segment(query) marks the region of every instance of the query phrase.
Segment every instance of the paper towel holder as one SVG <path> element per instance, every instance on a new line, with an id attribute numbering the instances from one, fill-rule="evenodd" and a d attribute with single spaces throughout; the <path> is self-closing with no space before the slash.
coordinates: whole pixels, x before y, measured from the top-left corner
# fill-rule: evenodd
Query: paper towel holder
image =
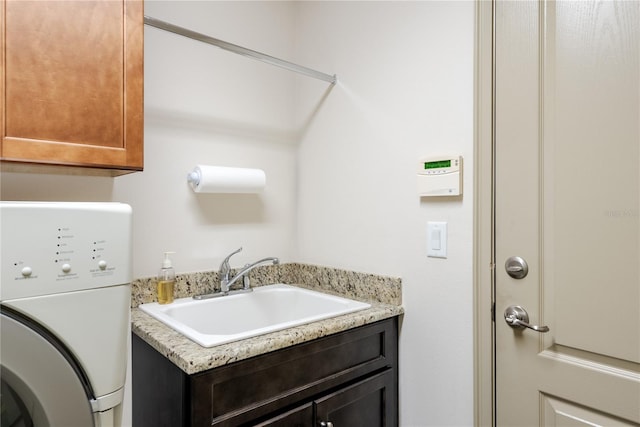
<path id="1" fill-rule="evenodd" d="M 266 183 L 266 179 L 264 171 L 260 169 L 218 166 L 202 165 L 197 165 L 192 171 L 187 174 L 187 182 L 195 193 L 259 193 L 263 191 Z"/>

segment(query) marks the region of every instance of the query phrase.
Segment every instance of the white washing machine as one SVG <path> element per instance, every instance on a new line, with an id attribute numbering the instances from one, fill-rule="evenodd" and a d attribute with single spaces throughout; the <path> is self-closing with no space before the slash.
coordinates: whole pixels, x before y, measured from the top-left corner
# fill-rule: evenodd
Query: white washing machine
<path id="1" fill-rule="evenodd" d="M 127 204 L 103 203 L 0 202 L 0 287 L 1 321 L 0 349 L 2 406 L 0 426 L 103 427 L 119 426 L 121 422 L 128 349 L 127 345 L 130 328 L 130 285 L 132 274 L 131 209 Z"/>

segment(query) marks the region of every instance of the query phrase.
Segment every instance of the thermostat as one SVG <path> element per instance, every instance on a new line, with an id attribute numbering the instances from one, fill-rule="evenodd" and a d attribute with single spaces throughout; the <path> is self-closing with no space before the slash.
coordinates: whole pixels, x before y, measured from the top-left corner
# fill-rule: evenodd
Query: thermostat
<path id="1" fill-rule="evenodd" d="M 462 163 L 462 156 L 444 157 L 427 157 L 420 159 L 418 164 L 417 179 L 417 187 L 418 193 L 421 197 L 442 196 L 457 196 L 462 194 L 462 175 L 463 170 Z"/>

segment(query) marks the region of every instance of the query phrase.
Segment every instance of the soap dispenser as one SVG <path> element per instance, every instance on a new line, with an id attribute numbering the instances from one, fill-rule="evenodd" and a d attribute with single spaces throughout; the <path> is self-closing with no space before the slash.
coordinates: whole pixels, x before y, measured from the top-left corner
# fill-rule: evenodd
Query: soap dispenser
<path id="1" fill-rule="evenodd" d="M 172 303 L 174 299 L 175 276 L 175 272 L 172 266 L 172 262 L 168 256 L 176 252 L 164 252 L 164 259 L 162 263 L 162 267 L 158 273 L 157 282 L 158 304 L 165 304 Z"/>

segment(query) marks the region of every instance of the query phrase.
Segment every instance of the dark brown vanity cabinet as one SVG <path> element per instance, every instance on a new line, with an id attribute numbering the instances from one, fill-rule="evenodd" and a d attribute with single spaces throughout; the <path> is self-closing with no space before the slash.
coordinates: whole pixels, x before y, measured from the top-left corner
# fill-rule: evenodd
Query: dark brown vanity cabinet
<path id="1" fill-rule="evenodd" d="M 133 427 L 162 426 L 249 426 L 314 427 L 323 425 L 337 427 L 394 427 L 398 424 L 397 349 L 397 318 L 392 318 L 192 375 L 186 374 L 137 336 L 133 335 Z"/>

